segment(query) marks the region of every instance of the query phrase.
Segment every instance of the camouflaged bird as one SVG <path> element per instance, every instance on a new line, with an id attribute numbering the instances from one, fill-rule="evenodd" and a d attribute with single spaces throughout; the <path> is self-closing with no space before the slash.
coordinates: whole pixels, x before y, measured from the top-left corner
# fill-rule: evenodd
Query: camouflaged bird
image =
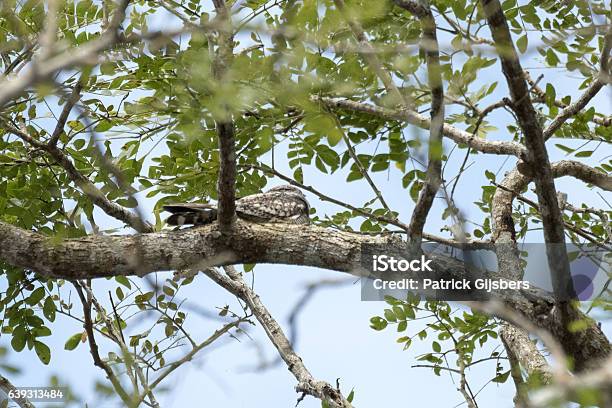
<path id="1" fill-rule="evenodd" d="M 280 185 L 265 192 L 244 197 L 236 200 L 236 213 L 239 218 L 254 222 L 273 222 L 299 224 L 308 224 L 310 206 L 303 193 L 298 189 L 290 185 Z M 165 210 L 173 214 L 166 220 L 167 224 L 179 226 L 186 225 L 204 225 L 214 222 L 217 218 L 217 205 L 192 203 L 177 203 L 162 206 Z"/>

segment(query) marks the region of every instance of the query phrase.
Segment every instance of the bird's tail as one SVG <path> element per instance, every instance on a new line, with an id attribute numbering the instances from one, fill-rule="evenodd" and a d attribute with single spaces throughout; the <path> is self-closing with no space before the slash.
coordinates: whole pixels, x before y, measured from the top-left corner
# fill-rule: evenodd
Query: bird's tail
<path id="1" fill-rule="evenodd" d="M 216 207 L 209 204 L 187 203 L 176 203 L 163 206 L 164 210 L 172 213 L 172 215 L 166 219 L 166 224 L 171 225 L 181 226 L 184 225 L 204 225 L 214 222 L 217 218 L 217 211 Z"/>

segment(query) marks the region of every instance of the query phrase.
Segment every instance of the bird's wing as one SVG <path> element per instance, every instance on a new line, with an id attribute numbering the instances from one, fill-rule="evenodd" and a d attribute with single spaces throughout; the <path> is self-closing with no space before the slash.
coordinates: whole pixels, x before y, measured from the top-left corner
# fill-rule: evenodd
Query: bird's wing
<path id="1" fill-rule="evenodd" d="M 269 193 L 256 194 L 242 198 L 236 202 L 236 211 L 242 218 L 265 221 L 271 221 L 280 219 L 287 220 L 294 218 L 307 213 L 307 203 L 298 198 L 288 197 L 282 194 L 277 194 L 269 192 Z"/>

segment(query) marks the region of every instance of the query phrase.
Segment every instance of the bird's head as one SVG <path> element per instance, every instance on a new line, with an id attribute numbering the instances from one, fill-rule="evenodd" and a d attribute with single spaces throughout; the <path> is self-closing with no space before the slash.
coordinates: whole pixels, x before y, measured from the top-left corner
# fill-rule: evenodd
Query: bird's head
<path id="1" fill-rule="evenodd" d="M 277 192 L 294 195 L 297 195 L 301 197 L 306 198 L 305 197 L 301 190 L 294 186 L 288 184 L 286 185 L 275 186 L 275 187 L 269 189 L 268 192 Z"/>

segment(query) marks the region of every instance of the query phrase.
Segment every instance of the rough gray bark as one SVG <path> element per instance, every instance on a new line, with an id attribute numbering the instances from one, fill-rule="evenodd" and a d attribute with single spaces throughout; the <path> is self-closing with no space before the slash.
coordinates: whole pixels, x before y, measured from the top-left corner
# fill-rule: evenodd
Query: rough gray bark
<path id="1" fill-rule="evenodd" d="M 536 191 L 542 217 L 544 237 L 547 244 L 559 244 L 565 241 L 564 229 L 562 219 L 557 200 L 556 190 L 546 147 L 542 128 L 539 123 L 536 111 L 531 100 L 528 86 L 516 51 L 513 44 L 509 28 L 499 0 L 481 0 L 482 5 L 501 63 L 503 73 L 506 79 L 512 100 L 511 106 L 517 117 L 524 136 L 525 142 L 528 152 L 526 163 L 531 167 L 535 175 Z M 570 275 L 568 257 L 564 245 L 547 245 L 547 253 L 548 263 L 552 272 L 551 278 L 555 293 L 575 293 Z"/>
<path id="2" fill-rule="evenodd" d="M 364 272 L 359 266 L 362 244 L 384 245 L 390 249 L 406 250 L 405 243 L 388 237 L 368 236 L 311 226 L 282 224 L 254 224 L 238 220 L 225 237 L 216 224 L 184 230 L 124 236 L 91 236 L 61 241 L 0 222 L 0 259 L 14 266 L 32 270 L 47 278 L 81 279 L 122 275 L 145 275 L 152 272 L 249 263 L 269 263 L 310 266 L 349 273 L 358 276 Z M 559 338 L 567 354 L 572 357 L 578 370 L 596 364 L 610 353 L 610 343 L 595 323 L 580 333 L 570 333 L 563 322 L 553 299 L 538 291 L 530 291 L 499 293 L 500 299 L 509 307 L 521 313 L 536 325 L 549 331 Z M 433 258 L 434 269 L 461 278 L 466 269 L 462 263 L 450 257 L 438 255 Z M 583 314 L 572 318 L 585 318 Z"/>
<path id="3" fill-rule="evenodd" d="M 550 368 L 547 361 L 538 350 L 534 341 L 533 342 L 525 330 L 509 324 L 503 324 L 500 332 L 500 336 L 509 353 L 521 363 L 529 375 L 539 374 L 543 383 L 548 384 L 552 378 Z"/>
<path id="4" fill-rule="evenodd" d="M 500 273 L 508 278 L 521 279 L 521 269 L 518 254 L 516 250 L 514 223 L 512 216 L 513 208 L 512 204 L 516 194 L 522 191 L 527 187 L 534 177 L 529 167 L 519 162 L 518 166 L 507 174 L 501 184 L 502 188 L 498 188 L 494 195 L 492 205 L 493 231 L 493 240 L 498 244 L 506 245 L 507 251 L 498 252 L 498 263 Z M 523 331 L 506 324 L 501 332 L 504 343 L 516 357 L 529 374 L 542 374 L 545 381 L 549 380 L 550 376 L 543 368 L 545 361 Z M 608 191 L 612 191 L 612 177 L 579 162 L 567 160 L 552 163 L 551 171 L 554 178 L 569 176 L 597 186 Z M 596 322 L 592 322 L 587 330 L 573 334 L 563 328 L 567 326 L 561 320 L 553 327 L 560 327 L 561 331 L 549 330 L 559 337 L 559 340 L 568 355 L 581 354 L 579 341 L 589 342 L 590 333 L 600 331 Z M 610 346 L 607 340 L 601 344 L 599 359 L 605 358 L 610 352 Z M 594 365 L 583 360 L 576 360 L 576 369 L 581 370 Z M 571 318 L 577 318 L 580 314 L 576 310 L 570 310 Z"/>

